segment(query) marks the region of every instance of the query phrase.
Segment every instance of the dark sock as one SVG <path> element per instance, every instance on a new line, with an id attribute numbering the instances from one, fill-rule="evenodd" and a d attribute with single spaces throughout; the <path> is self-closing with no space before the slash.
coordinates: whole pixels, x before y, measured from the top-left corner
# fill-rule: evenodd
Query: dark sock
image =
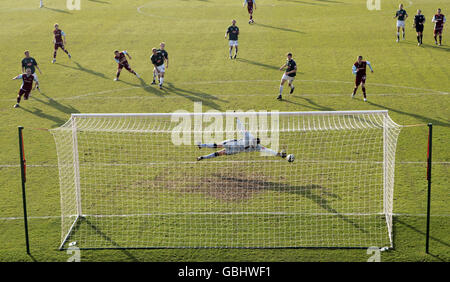
<path id="1" fill-rule="evenodd" d="M 365 87 L 362 87 L 363 95 L 365 99 L 366 97 L 366 91 Z"/>
<path id="2" fill-rule="evenodd" d="M 437 42 L 437 38 L 438 37 L 434 36 L 435 42 Z"/>
<path id="3" fill-rule="evenodd" d="M 439 36 L 439 43 L 442 43 L 442 36 Z"/>
<path id="4" fill-rule="evenodd" d="M 420 42 L 422 45 L 423 41 L 423 34 L 421 34 L 420 37 Z"/>
<path id="5" fill-rule="evenodd" d="M 358 88 L 356 86 L 353 91 L 353 95 L 355 95 L 357 91 Z"/>
<path id="6" fill-rule="evenodd" d="M 53 57 L 55 60 L 57 52 L 55 50 L 54 53 Z"/>
<path id="7" fill-rule="evenodd" d="M 120 74 L 120 72 L 117 72 L 116 77 L 117 78 L 119 78 Z"/>
<path id="8" fill-rule="evenodd" d="M 420 40 L 420 36 L 418 34 L 417 39 L 418 43 L 422 42 Z"/>

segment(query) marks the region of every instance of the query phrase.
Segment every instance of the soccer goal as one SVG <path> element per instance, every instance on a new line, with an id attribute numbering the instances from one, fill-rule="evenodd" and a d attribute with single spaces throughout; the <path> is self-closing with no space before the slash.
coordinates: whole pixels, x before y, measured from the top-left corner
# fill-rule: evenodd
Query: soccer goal
<path id="1" fill-rule="evenodd" d="M 61 201 L 61 250 L 74 243 L 80 249 L 113 248 L 289 248 L 312 247 L 345 248 L 393 247 L 392 226 L 395 156 L 397 140 L 401 127 L 391 120 L 387 111 L 279 112 L 248 112 L 235 112 L 123 114 L 72 114 L 71 119 L 61 127 L 51 130 L 57 147 Z"/>

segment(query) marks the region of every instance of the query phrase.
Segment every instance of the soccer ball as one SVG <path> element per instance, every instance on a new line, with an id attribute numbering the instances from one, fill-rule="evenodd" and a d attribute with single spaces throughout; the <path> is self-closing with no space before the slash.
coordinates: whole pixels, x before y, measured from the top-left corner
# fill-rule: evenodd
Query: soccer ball
<path id="1" fill-rule="evenodd" d="M 286 158 L 288 162 L 294 162 L 295 158 L 295 156 L 293 154 L 289 154 Z"/>

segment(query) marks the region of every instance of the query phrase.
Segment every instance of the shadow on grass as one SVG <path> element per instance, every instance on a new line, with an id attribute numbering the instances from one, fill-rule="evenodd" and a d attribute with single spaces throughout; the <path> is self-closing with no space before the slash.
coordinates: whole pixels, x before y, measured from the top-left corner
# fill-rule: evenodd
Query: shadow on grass
<path id="1" fill-rule="evenodd" d="M 394 222 L 404 226 L 413 231 L 421 235 L 423 235 L 423 242 L 425 242 L 426 233 L 420 230 L 413 226 L 408 224 L 397 217 L 395 217 Z M 450 244 L 447 242 L 442 241 L 442 240 L 432 236 L 429 237 L 429 238 L 434 241 L 443 245 L 447 247 L 450 247 Z M 443 259 L 436 255 L 431 253 L 428 254 L 439 260 L 444 261 Z"/>
<path id="2" fill-rule="evenodd" d="M 121 246 L 111 238 L 100 230 L 97 226 L 90 222 L 88 219 L 84 218 L 83 221 L 85 221 L 90 228 L 95 231 L 95 233 L 111 244 L 113 248 L 117 248 L 134 262 L 136 262 L 139 260 L 134 256 L 130 253 L 130 252 L 125 249 L 120 249 L 124 247 Z"/>
<path id="3" fill-rule="evenodd" d="M 313 1 L 323 2 L 335 4 L 342 4 L 344 3 L 340 1 L 326 0 L 315 0 Z"/>
<path id="4" fill-rule="evenodd" d="M 35 107 L 34 106 L 34 110 L 30 110 L 21 106 L 20 105 L 19 109 L 34 115 L 38 117 L 46 119 L 54 122 L 56 126 L 59 126 L 65 123 L 67 121 L 60 118 L 59 117 L 44 113 L 42 110 Z"/>
<path id="5" fill-rule="evenodd" d="M 450 52 L 450 47 L 445 45 L 441 46 L 435 45 L 437 44 L 430 44 L 424 43 L 419 47 L 418 45 L 418 48 L 426 48 L 433 49 L 439 51 Z M 402 44 L 414 45 L 417 46 L 417 42 L 405 40 L 404 41 L 400 41 L 401 45 Z"/>
<path id="6" fill-rule="evenodd" d="M 302 99 L 309 103 L 311 105 L 300 104 L 298 104 L 308 108 L 309 108 L 313 110 L 324 111 L 335 111 L 335 109 L 317 104 L 317 103 L 310 99 L 305 97 L 302 97 L 300 93 L 299 96 L 288 96 L 297 99 Z"/>
<path id="7" fill-rule="evenodd" d="M 121 83 L 138 88 L 142 88 L 143 90 L 147 92 L 155 95 L 160 97 L 164 97 L 164 93 L 159 89 L 158 90 L 158 85 L 150 85 L 146 83 L 146 81 L 141 78 L 138 78 L 139 82 L 139 84 L 134 83 L 125 81 L 120 79 L 116 82 L 114 83 Z M 124 74 L 121 74 L 121 78 L 122 76 Z"/>
<path id="8" fill-rule="evenodd" d="M 48 10 L 56 12 L 61 13 L 72 15 L 72 13 L 65 10 L 53 8 L 45 6 L 43 8 Z"/>
<path id="9" fill-rule="evenodd" d="M 282 31 L 297 33 L 304 34 L 306 33 L 304 32 L 292 29 L 281 27 L 274 26 L 260 23 L 255 22 L 254 25 L 260 26 L 262 27 L 274 29 Z"/>
<path id="10" fill-rule="evenodd" d="M 102 4 L 110 4 L 110 2 L 103 1 L 97 0 L 88 0 L 88 1 Z"/>
<path id="11" fill-rule="evenodd" d="M 250 64 L 266 68 L 275 70 L 279 70 L 279 67 L 272 65 L 265 64 L 263 63 L 250 60 L 242 58 L 236 58 L 237 63 L 238 62 L 241 62 Z"/>
<path id="12" fill-rule="evenodd" d="M 326 4 L 320 3 L 316 3 L 317 1 L 322 2 L 322 1 L 318 0 L 311 0 L 315 2 L 309 2 L 297 0 L 279 0 L 277 1 L 284 2 L 288 2 L 300 4 L 306 5 L 323 6 L 329 6 Z M 323 1 L 324 2 L 329 2 L 327 1 Z"/>
<path id="13" fill-rule="evenodd" d="M 301 4 L 312 5 L 325 6 L 329 6 L 326 4 L 343 4 L 344 2 L 332 0 L 309 0 L 313 2 L 309 2 L 297 0 L 277 0 L 280 1 L 289 2 Z M 318 2 L 320 3 L 317 3 Z"/>
<path id="14" fill-rule="evenodd" d="M 91 75 L 94 75 L 101 78 L 105 79 L 109 79 L 109 78 L 105 76 L 105 74 L 83 67 L 82 65 L 75 61 L 72 62 L 78 67 L 75 67 L 58 63 L 54 63 L 57 65 L 67 68 L 73 69 L 79 71 L 85 72 Z"/>
<path id="15" fill-rule="evenodd" d="M 202 102 L 203 105 L 207 106 L 216 110 L 221 110 L 221 108 L 215 101 L 223 102 L 228 103 L 228 101 L 220 99 L 215 96 L 197 91 L 196 92 L 189 90 L 184 89 L 174 86 L 172 83 L 168 82 L 166 88 L 168 91 L 174 94 L 185 98 L 192 101 L 193 102 Z"/>
<path id="16" fill-rule="evenodd" d="M 450 127 L 450 123 L 448 123 L 434 119 L 428 117 L 413 113 L 411 113 L 399 110 L 383 105 L 380 105 L 369 101 L 367 103 L 374 106 L 391 111 L 402 115 L 406 115 L 420 120 L 425 123 L 433 123 L 433 125 L 448 127 Z"/>
<path id="17" fill-rule="evenodd" d="M 38 262 L 36 258 L 31 254 L 27 254 L 31 259 L 33 262 Z"/>
<path id="18" fill-rule="evenodd" d="M 339 199 L 338 195 L 328 191 L 325 187 L 316 184 L 312 184 L 301 186 L 295 186 L 277 182 L 273 182 L 262 179 L 250 179 L 243 177 L 237 177 L 233 176 L 229 177 L 217 176 L 221 181 L 221 183 L 230 183 L 234 186 L 241 188 L 241 190 L 249 189 L 254 191 L 269 190 L 279 192 L 292 193 L 308 199 L 314 202 L 329 214 L 333 214 L 362 232 L 367 234 L 367 231 L 359 225 L 332 207 L 326 197 L 330 198 Z M 243 191 L 243 195 L 246 194 L 252 195 L 247 191 Z"/>
<path id="19" fill-rule="evenodd" d="M 66 114 L 79 113 L 79 111 L 71 105 L 67 106 L 60 103 L 48 96 L 43 92 L 37 95 L 33 95 L 31 98 L 43 104 L 53 108 L 57 110 Z M 38 95 L 45 97 L 46 101 L 42 99 L 38 98 L 40 96 Z"/>

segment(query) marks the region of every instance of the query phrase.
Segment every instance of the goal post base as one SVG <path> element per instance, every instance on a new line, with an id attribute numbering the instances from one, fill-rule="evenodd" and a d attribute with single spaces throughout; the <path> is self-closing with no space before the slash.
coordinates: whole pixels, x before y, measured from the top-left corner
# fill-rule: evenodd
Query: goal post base
<path id="1" fill-rule="evenodd" d="M 60 245 L 58 249 L 61 251 L 63 250 L 67 250 L 67 248 L 64 248 L 64 246 L 70 238 L 75 231 L 76 233 L 76 229 L 81 223 L 81 221 L 86 217 L 82 215 L 78 215 L 73 223 L 70 228 L 67 234 Z"/>

